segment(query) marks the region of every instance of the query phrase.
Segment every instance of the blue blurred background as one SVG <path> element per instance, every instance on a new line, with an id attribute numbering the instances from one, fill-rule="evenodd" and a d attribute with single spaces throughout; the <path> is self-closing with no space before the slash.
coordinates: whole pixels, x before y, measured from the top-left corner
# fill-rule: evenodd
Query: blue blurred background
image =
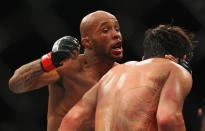
<path id="1" fill-rule="evenodd" d="M 204 85 L 205 51 L 205 0 L 157 0 L 153 1 L 149 0 L 112 0 L 92 1 L 86 0 L 82 1 L 78 0 L 71 1 L 67 0 L 11 0 L 3 1 L 0 2 L 0 106 L 1 110 L 0 125 L 0 131 L 46 131 L 46 119 L 48 95 L 48 89 L 47 87 L 34 91 L 22 94 L 15 94 L 10 91 L 8 87 L 8 80 L 13 75 L 14 71 L 22 65 L 39 58 L 44 54 L 50 51 L 54 42 L 61 37 L 67 35 L 74 36 L 80 40 L 79 27 L 82 18 L 90 12 L 98 10 L 105 10 L 115 15 L 119 21 L 124 41 L 124 57 L 121 63 L 130 60 L 136 60 L 140 61 L 143 55 L 142 44 L 145 30 L 149 28 L 154 27 L 160 24 L 170 24 L 174 20 L 173 25 L 178 25 L 194 33 L 199 43 L 195 51 L 195 56 L 191 64 L 194 82 L 192 90 L 185 102 L 183 111 L 187 129 L 187 131 L 200 131 L 203 124 L 202 123 L 203 114 L 202 110 L 205 105 Z"/>

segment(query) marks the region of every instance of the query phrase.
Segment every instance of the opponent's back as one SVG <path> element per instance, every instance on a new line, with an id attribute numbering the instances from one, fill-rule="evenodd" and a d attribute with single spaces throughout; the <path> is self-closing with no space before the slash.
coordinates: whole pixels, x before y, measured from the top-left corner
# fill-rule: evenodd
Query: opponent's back
<path id="1" fill-rule="evenodd" d="M 180 94 L 178 99 L 175 101 L 182 102 L 186 94 L 186 90 L 191 90 L 189 89 L 183 89 L 187 87 L 181 87 L 181 84 L 186 81 L 187 77 L 189 82 L 191 76 L 184 68 L 169 60 L 161 58 L 153 58 L 155 59 L 150 59 L 140 62 L 128 62 L 124 64 L 117 66 L 107 73 L 102 79 L 99 84 L 98 91 L 97 105 L 96 114 L 96 130 L 106 130 L 114 131 L 127 130 L 127 131 L 134 130 L 149 130 L 153 131 L 157 130 L 157 118 L 156 116 L 161 95 L 162 90 L 165 88 L 172 88 L 170 93 L 171 95 Z M 177 88 L 173 82 L 173 87 L 171 84 L 167 85 L 167 83 L 173 74 L 177 80 L 177 77 L 184 77 L 179 79 L 179 81 L 176 81 L 179 86 Z M 183 103 L 177 108 L 182 110 Z M 182 78 L 185 81 L 181 81 Z"/>

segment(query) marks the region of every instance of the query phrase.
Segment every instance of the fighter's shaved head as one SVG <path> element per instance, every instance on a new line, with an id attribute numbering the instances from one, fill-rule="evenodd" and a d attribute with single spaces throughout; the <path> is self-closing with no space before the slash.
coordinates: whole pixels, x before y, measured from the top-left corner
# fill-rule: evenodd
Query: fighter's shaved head
<path id="1" fill-rule="evenodd" d="M 84 17 L 81 22 L 80 27 L 80 31 L 81 37 L 85 37 L 85 36 L 89 35 L 89 34 L 93 29 L 94 25 L 96 25 L 100 20 L 101 22 L 102 18 L 112 18 L 116 19 L 114 15 L 113 15 L 108 12 L 99 10 L 100 11 L 96 11 L 89 14 Z"/>

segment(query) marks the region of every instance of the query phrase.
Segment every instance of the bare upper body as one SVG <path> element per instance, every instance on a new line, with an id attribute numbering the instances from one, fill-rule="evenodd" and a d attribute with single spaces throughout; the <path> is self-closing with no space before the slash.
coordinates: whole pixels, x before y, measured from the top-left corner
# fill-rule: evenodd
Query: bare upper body
<path id="1" fill-rule="evenodd" d="M 110 69 L 117 64 L 115 60 L 122 58 L 122 37 L 119 29 L 119 25 L 116 18 L 108 12 L 101 11 L 97 11 L 88 15 L 82 20 L 81 27 L 81 43 L 85 48 L 85 52 L 83 55 L 79 55 L 79 50 L 73 53 L 70 58 L 63 60 L 60 67 L 49 72 L 43 72 L 40 63 L 40 59 L 30 63 L 24 65 L 17 69 L 12 77 L 9 82 L 9 86 L 12 91 L 16 93 L 23 93 L 29 91 L 38 89 L 44 87 L 48 85 L 49 87 L 48 116 L 47 114 L 47 131 L 57 131 L 64 116 L 69 110 L 81 97 L 85 92 L 89 89 Z M 85 122 L 78 130 L 91 130 L 94 123 L 93 119 L 91 117 L 91 121 Z"/>
<path id="2" fill-rule="evenodd" d="M 94 113 L 95 113 L 95 131 L 129 131 L 137 130 L 155 131 L 160 130 L 186 131 L 182 114 L 183 103 L 186 96 L 189 92 L 192 86 L 192 78 L 188 71 L 179 65 L 169 60 L 161 58 L 154 58 L 138 62 L 132 61 L 117 66 L 113 68 L 105 75 L 102 78 L 96 85 L 85 94 L 82 98 L 70 111 L 66 116 L 63 121 L 67 121 L 68 129 L 74 130 L 78 125 Z M 75 124 L 74 120 L 78 120 Z M 94 112 L 96 107 L 96 113 Z"/>
<path id="3" fill-rule="evenodd" d="M 32 66 L 35 66 L 35 72 L 32 70 L 28 71 L 23 74 L 16 77 L 18 80 L 16 83 L 16 92 L 19 93 L 26 91 L 25 85 L 30 85 L 31 87 L 27 90 L 32 90 L 40 86 L 42 87 L 47 85 L 48 83 L 49 91 L 48 111 L 47 118 L 47 130 L 50 131 L 57 131 L 62 120 L 64 116 L 73 105 L 81 98 L 83 94 L 93 86 L 101 78 L 104 73 L 117 63 L 113 63 L 110 65 L 105 65 L 101 64 L 102 67 L 107 67 L 105 68 L 98 68 L 96 64 L 91 66 L 86 63 L 85 57 L 86 56 L 83 55 L 79 56 L 75 59 L 69 59 L 65 62 L 64 66 L 60 67 L 55 70 L 48 73 L 43 72 L 40 66 L 40 64 L 39 60 L 36 61 L 32 63 Z M 35 77 L 37 72 L 37 67 L 40 75 L 40 71 L 42 73 L 40 77 Z M 94 122 L 93 118 L 90 122 L 85 122 L 90 125 L 94 123 Z M 86 126 L 82 126 L 83 129 L 88 126 L 89 125 L 84 125 Z M 26 72 L 27 67 L 25 66 L 24 67 Z M 16 74 L 18 74 L 18 70 L 17 69 Z M 88 127 L 89 131 L 91 127 Z M 28 79 L 26 78 L 31 77 Z M 41 85 L 36 85 L 39 84 Z"/>
<path id="4" fill-rule="evenodd" d="M 105 70 L 95 70 L 94 67 L 98 68 L 94 65 L 92 66 L 88 66 L 85 60 L 85 56 L 79 56 L 78 59 L 74 60 L 68 60 L 65 67 L 57 69 L 57 70 L 61 77 L 58 81 L 54 83 L 49 85 L 49 92 L 48 113 L 48 117 L 47 115 L 48 123 L 48 131 L 57 131 L 62 120 L 64 116 L 74 104 L 76 104 L 85 92 L 90 89 L 93 85 L 97 83 L 104 73 L 117 63 L 113 63 L 110 65 L 100 65 L 105 67 L 107 68 L 101 68 Z M 78 129 L 81 130 L 90 130 L 94 128 L 94 117 L 87 121 Z"/>

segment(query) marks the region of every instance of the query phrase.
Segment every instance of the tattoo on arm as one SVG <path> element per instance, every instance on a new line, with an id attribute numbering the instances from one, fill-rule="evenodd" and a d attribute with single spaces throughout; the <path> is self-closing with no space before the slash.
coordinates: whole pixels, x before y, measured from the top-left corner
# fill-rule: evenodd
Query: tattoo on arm
<path id="1" fill-rule="evenodd" d="M 16 90 L 22 90 L 27 88 L 33 84 L 33 81 L 34 83 L 36 79 L 39 78 L 39 77 L 43 72 L 41 68 L 40 63 L 38 63 L 40 64 L 37 63 L 33 64 L 29 66 L 23 68 L 15 78 L 15 82 L 14 83 L 12 86 L 12 88 L 14 88 Z"/>

